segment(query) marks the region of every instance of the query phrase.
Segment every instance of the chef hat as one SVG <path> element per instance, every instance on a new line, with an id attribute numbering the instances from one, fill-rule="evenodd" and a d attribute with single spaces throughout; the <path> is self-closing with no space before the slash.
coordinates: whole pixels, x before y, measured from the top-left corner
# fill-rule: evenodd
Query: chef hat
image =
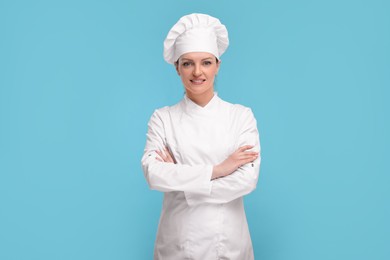
<path id="1" fill-rule="evenodd" d="M 164 58 L 168 63 L 173 64 L 178 60 L 181 55 L 190 52 L 207 52 L 212 54 L 219 59 L 219 58 L 226 50 L 229 44 L 228 33 L 226 27 L 220 23 L 219 19 L 213 17 L 205 14 L 194 13 L 189 15 L 183 16 L 170 30 L 164 42 Z"/>

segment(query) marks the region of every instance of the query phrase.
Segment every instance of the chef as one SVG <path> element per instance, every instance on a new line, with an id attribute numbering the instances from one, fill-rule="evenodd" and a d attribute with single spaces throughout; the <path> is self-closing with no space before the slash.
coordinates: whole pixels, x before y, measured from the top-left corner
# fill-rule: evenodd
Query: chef
<path id="1" fill-rule="evenodd" d="M 183 99 L 177 104 L 156 109 L 149 120 L 146 144 L 141 162 L 145 178 L 150 188 L 164 193 L 163 205 L 155 245 L 154 260 L 173 260 L 194 259 L 198 260 L 219 259 L 246 260 L 254 259 L 254 255 L 243 203 L 243 196 L 253 191 L 257 184 L 261 162 L 259 136 L 256 119 L 250 108 L 237 104 L 232 104 L 221 99 L 214 89 L 215 78 L 221 65 L 221 56 L 227 48 L 229 43 L 227 29 L 218 19 L 208 15 L 196 13 L 184 16 L 171 28 L 164 42 L 164 57 L 167 62 L 173 65 L 181 79 L 185 92 Z M 243 86 L 237 86 L 237 92 L 242 91 Z"/>

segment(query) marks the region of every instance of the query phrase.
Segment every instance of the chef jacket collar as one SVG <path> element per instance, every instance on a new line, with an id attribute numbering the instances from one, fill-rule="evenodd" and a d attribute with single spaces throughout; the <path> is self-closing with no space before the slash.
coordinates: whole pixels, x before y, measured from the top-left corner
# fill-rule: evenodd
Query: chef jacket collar
<path id="1" fill-rule="evenodd" d="M 183 102 L 185 110 L 189 115 L 190 115 L 210 116 L 214 115 L 217 110 L 218 104 L 220 100 L 218 96 L 217 92 L 214 92 L 214 95 L 212 99 L 203 107 L 197 104 L 189 98 L 188 98 L 186 94 L 184 96 L 184 100 Z"/>

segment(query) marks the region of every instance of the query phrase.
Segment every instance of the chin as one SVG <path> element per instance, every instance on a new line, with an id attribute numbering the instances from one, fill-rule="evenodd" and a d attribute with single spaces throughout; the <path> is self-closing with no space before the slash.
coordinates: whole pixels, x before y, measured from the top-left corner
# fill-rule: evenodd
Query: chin
<path id="1" fill-rule="evenodd" d="M 186 93 L 194 95 L 201 95 L 206 94 L 210 92 L 213 92 L 213 89 L 207 88 L 200 88 L 192 87 L 190 88 L 186 88 Z"/>

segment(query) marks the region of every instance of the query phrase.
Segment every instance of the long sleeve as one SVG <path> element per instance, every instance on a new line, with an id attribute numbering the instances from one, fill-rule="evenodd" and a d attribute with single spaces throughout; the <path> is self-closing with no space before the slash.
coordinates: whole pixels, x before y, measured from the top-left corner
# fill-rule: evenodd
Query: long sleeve
<path id="1" fill-rule="evenodd" d="M 211 188 L 211 178 L 213 167 L 212 165 L 190 165 L 167 163 L 156 160 L 157 155 L 156 150 L 162 150 L 166 145 L 166 138 L 163 119 L 167 111 L 163 109 L 154 111 L 148 124 L 147 140 L 143 156 L 141 162 L 146 181 L 151 189 L 164 192 L 177 191 L 191 192 L 193 194 L 201 194 L 206 195 L 210 194 Z"/>
<path id="2" fill-rule="evenodd" d="M 240 125 L 241 125 L 237 140 L 236 148 L 246 145 L 254 145 L 253 151 L 259 151 L 259 157 L 251 163 L 244 165 L 228 176 L 211 181 L 212 185 L 211 192 L 210 194 L 198 194 L 188 191 L 185 192 L 186 200 L 189 205 L 195 205 L 203 203 L 226 203 L 243 196 L 249 193 L 255 189 L 257 184 L 260 168 L 261 159 L 260 152 L 260 140 L 257 128 L 257 123 L 252 111 L 248 108 L 241 118 Z"/>

